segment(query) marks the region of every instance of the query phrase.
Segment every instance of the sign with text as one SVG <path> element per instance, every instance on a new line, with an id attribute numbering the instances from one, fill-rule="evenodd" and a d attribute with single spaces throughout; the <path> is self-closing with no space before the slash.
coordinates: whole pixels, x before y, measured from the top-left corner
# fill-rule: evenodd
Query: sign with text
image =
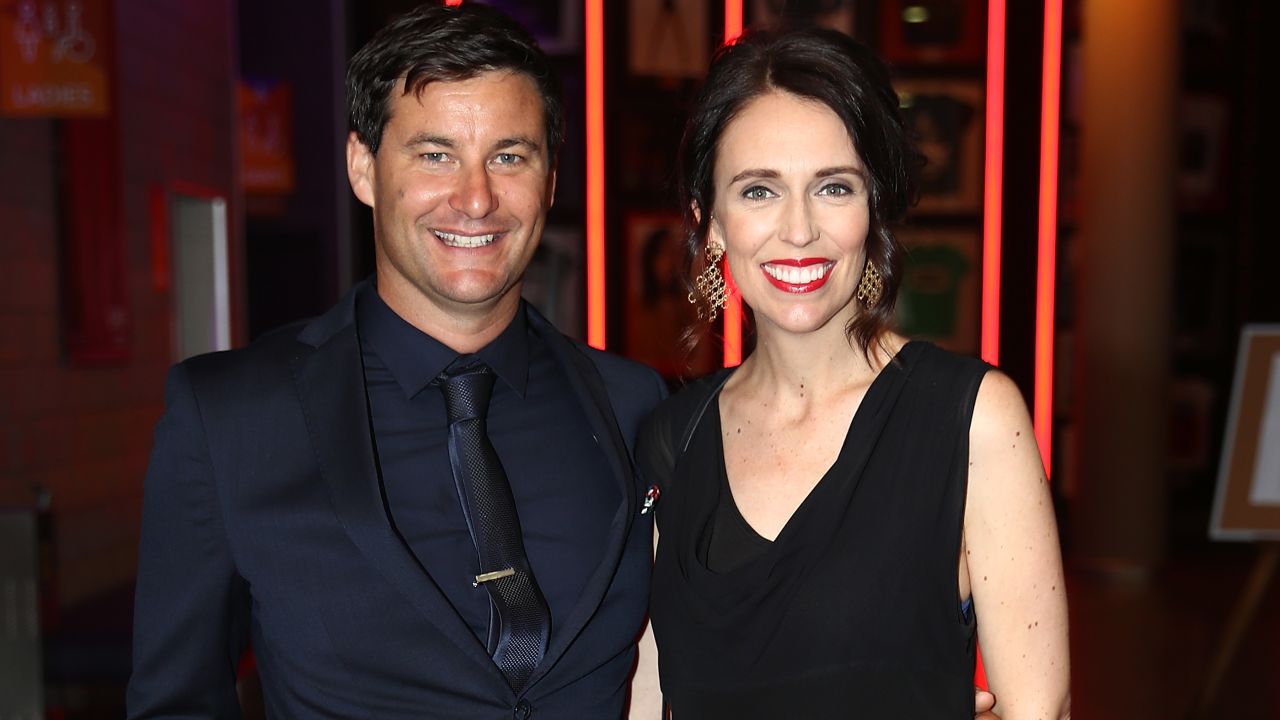
<path id="1" fill-rule="evenodd" d="M 112 23 L 107 0 L 0 0 L 0 114 L 12 117 L 102 117 L 109 113 L 110 67 L 108 49 Z"/>
<path id="2" fill-rule="evenodd" d="M 283 82 L 240 82 L 239 89 L 239 114 L 242 182 L 245 192 L 253 194 L 288 194 L 294 189 L 294 161 L 292 153 L 292 110 L 291 87 Z"/>

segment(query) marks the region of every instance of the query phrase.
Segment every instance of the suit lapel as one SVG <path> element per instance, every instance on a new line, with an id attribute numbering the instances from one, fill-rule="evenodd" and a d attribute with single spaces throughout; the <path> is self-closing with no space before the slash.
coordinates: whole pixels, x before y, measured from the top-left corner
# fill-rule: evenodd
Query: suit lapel
<path id="1" fill-rule="evenodd" d="M 371 564 L 471 660 L 490 671 L 497 687 L 510 694 L 509 687 L 481 644 L 392 527 L 384 505 L 373 451 L 371 422 L 367 404 L 359 343 L 354 320 L 354 291 L 342 303 L 307 327 L 298 340 L 312 346 L 293 358 L 291 364 L 310 439 L 335 512 L 345 531 Z"/>
<path id="2" fill-rule="evenodd" d="M 619 429 L 603 378 L 591 360 L 530 306 L 526 305 L 531 326 L 547 344 L 566 371 L 578 401 L 588 419 L 595 440 L 608 461 L 613 482 L 617 484 L 622 499 L 611 523 L 602 559 L 590 576 L 577 603 L 566 619 L 562 628 L 554 629 L 549 648 L 530 681 L 530 687 L 551 670 L 602 602 L 621 559 L 637 507 L 637 501 L 628 449 Z"/>

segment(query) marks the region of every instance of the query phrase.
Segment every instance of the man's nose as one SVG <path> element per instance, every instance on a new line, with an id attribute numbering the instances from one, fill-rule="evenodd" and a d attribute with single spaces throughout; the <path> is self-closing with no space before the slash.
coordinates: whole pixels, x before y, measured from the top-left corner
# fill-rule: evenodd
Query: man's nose
<path id="1" fill-rule="evenodd" d="M 461 169 L 456 187 L 450 199 L 450 206 L 455 210 L 471 218 L 481 218 L 492 212 L 497 204 L 488 170 L 482 166 Z"/>

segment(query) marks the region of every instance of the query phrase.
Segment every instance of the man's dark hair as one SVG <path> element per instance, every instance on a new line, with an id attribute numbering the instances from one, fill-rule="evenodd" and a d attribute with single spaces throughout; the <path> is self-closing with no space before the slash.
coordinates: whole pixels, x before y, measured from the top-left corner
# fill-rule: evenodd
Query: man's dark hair
<path id="1" fill-rule="evenodd" d="M 821 103 L 841 120 L 868 173 L 870 224 L 866 245 L 866 257 L 882 276 L 883 290 L 878 303 L 859 312 L 846 330 L 864 354 L 890 325 L 902 277 L 903 251 L 889 226 L 901 220 L 916 198 L 918 173 L 923 160 L 911 140 L 886 66 L 869 48 L 840 32 L 821 28 L 752 31 L 718 50 L 685 128 L 680 151 L 680 200 L 689 232 L 686 245 L 686 267 L 692 270 L 706 240 L 715 198 L 713 174 L 722 133 L 749 102 L 771 92 L 780 91 Z M 694 217 L 693 206 L 700 209 L 700 217 Z"/>
<path id="2" fill-rule="evenodd" d="M 548 156 L 554 164 L 564 134 L 562 97 L 559 77 L 532 36 L 518 23 L 497 9 L 468 1 L 455 7 L 427 3 L 400 17 L 381 29 L 351 60 L 346 79 L 349 127 L 366 147 L 376 154 L 390 115 L 391 94 L 404 78 L 404 93 L 420 94 L 430 82 L 467 80 L 489 71 L 506 70 L 522 73 L 534 81 L 543 100 Z"/>

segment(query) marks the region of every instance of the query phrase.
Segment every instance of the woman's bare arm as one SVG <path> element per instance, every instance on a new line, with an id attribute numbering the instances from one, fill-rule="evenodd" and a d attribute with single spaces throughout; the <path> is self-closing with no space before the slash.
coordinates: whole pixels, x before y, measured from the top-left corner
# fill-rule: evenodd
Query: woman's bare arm
<path id="1" fill-rule="evenodd" d="M 1013 381 L 999 372 L 989 372 L 980 387 L 970 433 L 970 464 L 964 539 L 969 582 L 977 613 L 980 645 L 990 686 L 998 700 L 995 710 L 1005 720 L 1058 720 L 1070 717 L 1068 618 L 1060 549 L 1051 495 L 1023 397 Z"/>

